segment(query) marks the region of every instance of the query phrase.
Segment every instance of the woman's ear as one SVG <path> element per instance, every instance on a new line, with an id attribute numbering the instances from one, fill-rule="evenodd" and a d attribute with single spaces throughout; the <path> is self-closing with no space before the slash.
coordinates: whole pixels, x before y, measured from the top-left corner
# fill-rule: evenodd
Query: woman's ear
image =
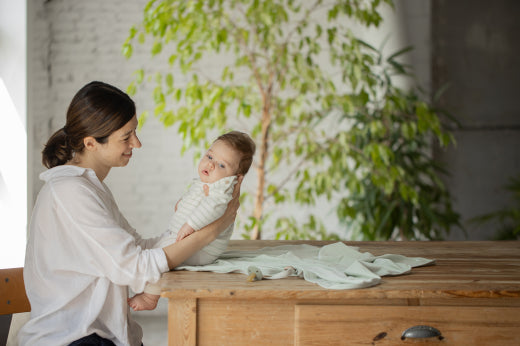
<path id="1" fill-rule="evenodd" d="M 87 150 L 92 151 L 96 150 L 97 146 L 97 142 L 98 143 L 94 137 L 90 136 L 83 138 L 84 146 Z"/>

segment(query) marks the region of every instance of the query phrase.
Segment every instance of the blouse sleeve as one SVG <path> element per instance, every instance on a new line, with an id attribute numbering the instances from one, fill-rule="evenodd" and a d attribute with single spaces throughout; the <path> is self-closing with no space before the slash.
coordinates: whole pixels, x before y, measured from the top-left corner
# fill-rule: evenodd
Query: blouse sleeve
<path id="1" fill-rule="evenodd" d="M 160 277 L 161 273 L 169 270 L 165 254 L 161 249 L 146 249 L 146 243 L 121 215 L 110 193 L 104 196 L 87 183 L 82 184 L 60 185 L 55 188 L 56 215 L 59 215 L 60 229 L 64 234 L 58 238 L 63 243 L 56 247 L 59 251 L 55 253 L 54 266 L 58 269 L 73 271 L 88 275 L 106 277 L 115 284 L 128 286 L 136 292 L 142 291 L 146 282 L 156 282 Z"/>

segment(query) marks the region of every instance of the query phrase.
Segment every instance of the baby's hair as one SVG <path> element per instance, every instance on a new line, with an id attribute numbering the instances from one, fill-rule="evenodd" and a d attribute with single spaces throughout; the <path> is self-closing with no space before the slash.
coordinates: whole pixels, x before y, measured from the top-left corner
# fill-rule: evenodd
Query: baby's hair
<path id="1" fill-rule="evenodd" d="M 228 144 L 241 155 L 241 158 L 237 172 L 237 174 L 245 175 L 248 171 L 252 164 L 254 154 L 256 149 L 256 145 L 249 135 L 245 133 L 237 131 L 232 131 L 219 136 L 215 141 L 215 142 L 219 140 L 223 141 Z"/>
<path id="2" fill-rule="evenodd" d="M 136 108 L 134 102 L 126 93 L 111 85 L 96 80 L 87 84 L 79 90 L 73 98 L 68 108 L 65 126 L 54 133 L 49 139 L 42 152 L 42 162 L 45 167 L 50 168 L 61 165 L 72 159 L 74 153 L 82 152 L 84 148 L 83 139 L 92 135 L 100 143 L 106 143 L 111 134 L 122 127 L 136 115 Z"/>

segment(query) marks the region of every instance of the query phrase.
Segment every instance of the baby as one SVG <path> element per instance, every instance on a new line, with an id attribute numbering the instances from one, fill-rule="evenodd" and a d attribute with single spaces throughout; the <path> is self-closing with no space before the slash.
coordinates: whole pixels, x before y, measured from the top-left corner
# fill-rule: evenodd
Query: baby
<path id="1" fill-rule="evenodd" d="M 251 166 L 256 146 L 252 139 L 247 134 L 237 131 L 232 131 L 218 137 L 212 144 L 199 163 L 198 168 L 199 179 L 195 179 L 187 191 L 177 203 L 169 225 L 169 235 L 161 240 L 156 246 L 161 248 L 181 240 L 222 216 L 232 198 L 232 193 L 238 177 L 246 174 Z M 213 262 L 225 251 L 233 230 L 233 223 L 215 240 L 188 259 L 182 264 L 189 265 L 205 265 Z M 129 299 L 127 304 L 135 310 L 154 310 L 160 297 L 160 286 L 148 283 L 143 292 Z"/>

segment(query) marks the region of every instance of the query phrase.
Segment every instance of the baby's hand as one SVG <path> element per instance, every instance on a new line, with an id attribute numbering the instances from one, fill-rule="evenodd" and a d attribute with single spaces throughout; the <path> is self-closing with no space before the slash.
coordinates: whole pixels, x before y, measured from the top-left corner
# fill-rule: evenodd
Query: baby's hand
<path id="1" fill-rule="evenodd" d="M 203 190 L 206 197 L 207 196 L 209 195 L 209 186 L 206 184 L 204 184 L 203 186 Z"/>
<path id="2" fill-rule="evenodd" d="M 193 233 L 194 233 L 194 229 L 186 223 L 181 227 L 181 228 L 178 233 L 176 241 L 177 242 L 185 238 Z"/>

